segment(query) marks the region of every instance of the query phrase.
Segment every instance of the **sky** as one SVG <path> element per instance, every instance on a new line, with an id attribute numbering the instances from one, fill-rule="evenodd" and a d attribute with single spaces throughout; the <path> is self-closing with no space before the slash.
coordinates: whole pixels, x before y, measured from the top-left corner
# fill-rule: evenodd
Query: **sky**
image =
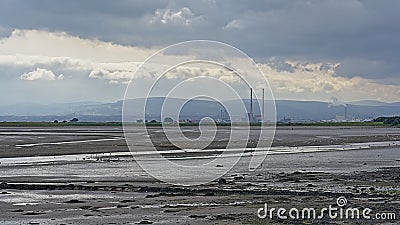
<path id="1" fill-rule="evenodd" d="M 141 63 L 160 49 L 179 42 L 193 40 L 213 40 L 229 44 L 248 54 L 257 64 L 267 78 L 276 99 L 329 101 L 333 96 L 341 101 L 374 100 L 390 102 L 400 102 L 400 28 L 400 0 L 314 0 L 220 1 L 205 0 L 193 1 L 113 1 L 91 0 L 86 1 L 30 0 L 1 0 L 0 5 L 0 104 L 4 105 L 22 102 L 43 103 L 47 104 L 54 103 L 88 101 L 109 102 L 123 99 L 127 83 Z"/>

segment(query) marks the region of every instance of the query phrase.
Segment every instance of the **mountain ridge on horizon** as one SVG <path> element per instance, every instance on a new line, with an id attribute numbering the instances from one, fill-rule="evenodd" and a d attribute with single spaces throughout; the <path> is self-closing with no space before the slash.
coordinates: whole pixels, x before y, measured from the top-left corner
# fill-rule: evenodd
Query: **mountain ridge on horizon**
<path id="1" fill-rule="evenodd" d="M 0 109 L 6 107 L 10 107 L 18 105 L 38 105 L 42 106 L 63 105 L 93 105 L 106 104 L 122 102 L 124 101 L 122 98 L 121 100 L 107 101 L 90 101 L 92 100 L 84 101 L 61 102 L 49 103 L 46 104 L 34 102 L 19 102 L 11 104 L 7 104 L 2 106 L 0 104 Z M 387 102 L 376 100 L 371 100 L 365 99 L 367 100 L 360 100 L 343 102 L 344 104 L 355 105 L 365 105 L 369 106 L 388 105 L 395 105 L 400 104 L 400 102 Z M 294 99 L 276 99 L 273 101 L 280 101 L 303 102 L 312 102 L 331 103 L 331 101 L 316 100 Z M 152 99 L 164 99 L 167 97 L 157 96 L 155 97 L 149 97 Z M 137 100 L 148 99 L 144 97 L 140 97 L 142 98 L 138 98 L 126 99 L 129 100 Z M 241 99 L 232 99 L 228 100 L 221 101 L 223 102 L 236 101 Z M 172 99 L 187 100 L 189 99 L 183 98 L 169 98 Z M 205 98 L 203 99 L 197 99 L 195 100 L 210 101 Z M 242 99 L 246 101 L 251 100 L 248 98 Z"/>
<path id="2" fill-rule="evenodd" d="M 15 103 L 12 107 L 4 106 L 0 106 L 0 121 L 42 121 L 67 120 L 74 116 L 79 117 L 81 121 L 107 122 L 116 122 L 121 121 L 122 104 L 123 100 L 106 103 L 89 101 L 73 103 L 35 104 L 29 104 L 27 105 Z M 344 106 L 338 105 L 333 107 L 329 102 L 313 101 L 285 100 L 275 100 L 277 115 L 277 120 L 290 119 L 296 121 L 304 120 L 309 121 L 332 120 L 339 117 L 344 117 Z M 360 120 L 382 116 L 389 116 L 398 115 L 400 111 L 400 102 L 394 103 L 386 103 L 370 100 L 347 103 L 348 119 L 360 119 Z M 198 119 L 207 116 L 218 119 L 221 114 L 221 105 L 215 102 L 203 99 L 190 100 L 186 107 L 181 113 L 187 118 Z M 160 112 L 162 102 L 166 98 L 162 97 L 149 98 L 149 111 L 154 112 Z M 125 100 L 134 107 L 140 107 L 146 98 L 133 99 Z M 249 99 L 233 100 L 224 101 L 224 104 L 236 105 L 241 101 L 248 107 L 249 103 Z M 188 99 L 170 98 L 175 104 L 180 104 Z M 254 111 L 255 115 L 260 113 L 259 107 L 255 106 Z M 159 114 L 154 113 L 154 119 L 161 119 Z"/>

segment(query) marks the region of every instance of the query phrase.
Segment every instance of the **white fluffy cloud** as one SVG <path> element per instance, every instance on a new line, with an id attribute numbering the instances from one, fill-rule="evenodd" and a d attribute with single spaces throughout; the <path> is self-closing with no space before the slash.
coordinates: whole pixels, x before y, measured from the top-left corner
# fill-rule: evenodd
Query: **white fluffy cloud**
<path id="1" fill-rule="evenodd" d="M 111 71 L 106 69 L 99 68 L 92 70 L 89 74 L 89 78 L 93 78 L 109 80 L 110 83 L 117 83 L 120 81 L 125 82 L 129 81 L 133 74 L 133 71 Z"/>
<path id="2" fill-rule="evenodd" d="M 222 28 L 227 30 L 231 29 L 239 29 L 243 28 L 243 23 L 242 25 L 241 21 L 235 19 L 227 23 L 227 25 Z"/>
<path id="3" fill-rule="evenodd" d="M 273 90 L 276 98 L 281 99 L 320 100 L 328 101 L 332 96 L 336 96 L 340 99 L 344 99 L 346 101 L 352 101 L 370 99 L 393 102 L 398 100 L 398 93 L 400 87 L 396 85 L 388 85 L 377 83 L 372 80 L 359 77 L 354 77 L 350 78 L 338 75 L 334 70 L 324 68 L 321 63 L 309 64 L 301 66 L 297 63 L 291 62 L 287 62 L 298 66 L 294 66 L 294 71 L 279 71 L 267 64 L 259 64 L 259 66 L 268 79 Z"/>
<path id="4" fill-rule="evenodd" d="M 140 48 L 118 45 L 112 43 L 95 40 L 84 39 L 61 32 L 50 32 L 38 30 L 14 30 L 11 35 L 0 40 L 0 67 L 6 67 L 32 69 L 39 68 L 34 71 L 23 74 L 20 78 L 24 80 L 34 80 L 38 79 L 47 80 L 54 80 L 58 78 L 52 76 L 52 70 L 61 70 L 65 71 L 86 73 L 92 78 L 98 78 L 117 81 L 123 79 L 129 79 L 135 69 L 151 54 L 156 50 L 152 49 Z"/>
<path id="5" fill-rule="evenodd" d="M 197 16 L 193 13 L 192 13 L 190 9 L 186 7 L 183 7 L 182 9 L 176 10 L 166 8 L 164 9 L 157 9 L 155 12 L 153 17 L 149 20 L 151 24 L 155 24 L 159 23 L 164 24 L 171 24 L 189 26 L 194 20 L 198 20 L 201 19 L 201 16 Z"/>
<path id="6" fill-rule="evenodd" d="M 56 79 L 60 80 L 64 79 L 64 75 L 62 74 L 61 74 L 57 76 L 53 73 L 55 72 L 49 70 L 40 68 L 36 68 L 36 70 L 25 73 L 20 76 L 20 79 L 23 80 L 33 81 L 34 80 L 56 80 Z"/>

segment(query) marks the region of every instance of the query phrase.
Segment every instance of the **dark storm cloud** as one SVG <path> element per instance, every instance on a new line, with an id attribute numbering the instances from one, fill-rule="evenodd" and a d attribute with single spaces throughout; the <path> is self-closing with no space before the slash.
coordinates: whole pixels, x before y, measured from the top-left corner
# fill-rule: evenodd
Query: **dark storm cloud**
<path id="1" fill-rule="evenodd" d="M 14 28 L 65 31 L 71 34 L 124 44 L 129 44 L 149 47 L 154 46 L 162 46 L 190 39 L 211 39 L 226 42 L 243 50 L 260 61 L 275 57 L 298 60 L 313 61 L 333 61 L 342 63 L 337 73 L 348 76 L 362 76 L 375 79 L 382 79 L 386 77 L 398 77 L 400 73 L 400 66 L 397 65 L 400 58 L 400 28 L 398 24 L 400 20 L 400 1 L 392 0 L 373 1 L 343 0 L 318 0 L 298 1 L 282 0 L 260 1 L 169 1 L 14 1 L 0 2 L 0 25 L 3 32 Z"/>
<path id="2" fill-rule="evenodd" d="M 101 39 L 118 42 L 125 42 L 123 36 L 128 36 L 133 28 L 127 25 L 135 25 L 140 17 L 149 13 L 153 13 L 156 8 L 166 6 L 162 1 L 118 1 L 118 4 L 114 1 L 98 0 L 76 1 L 54 1 L 50 0 L 38 1 L 33 0 L 21 1 L 5 0 L 0 3 L 0 24 L 4 27 L 8 28 L 31 29 L 42 29 L 54 31 L 65 31 L 71 34 L 86 37 Z"/>

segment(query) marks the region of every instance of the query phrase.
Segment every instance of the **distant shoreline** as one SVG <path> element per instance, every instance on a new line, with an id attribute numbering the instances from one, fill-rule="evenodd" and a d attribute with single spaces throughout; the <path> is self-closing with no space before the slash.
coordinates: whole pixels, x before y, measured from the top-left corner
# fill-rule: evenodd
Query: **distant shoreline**
<path id="1" fill-rule="evenodd" d="M 107 126 L 122 127 L 122 122 L 70 122 L 64 123 L 42 122 L 0 122 L 0 127 L 60 127 L 83 126 Z M 344 126 L 369 126 L 388 127 L 392 126 L 385 124 L 382 122 L 307 122 L 291 123 L 287 123 L 277 122 L 275 126 L 313 126 L 320 127 L 327 126 L 331 127 Z M 175 126 L 179 124 L 175 123 L 163 123 L 157 122 L 155 123 L 146 123 L 146 126 L 154 127 L 169 126 Z M 248 126 L 244 123 L 232 123 L 234 124 L 226 123 L 216 123 L 215 126 Z M 200 123 L 179 123 L 180 126 L 198 126 Z M 131 123 L 127 125 L 134 126 L 143 126 L 143 123 Z M 261 126 L 261 123 L 251 123 L 251 126 L 258 127 L 256 126 Z M 266 123 L 265 126 L 272 126 L 273 124 Z M 206 123 L 201 125 L 207 125 Z"/>

